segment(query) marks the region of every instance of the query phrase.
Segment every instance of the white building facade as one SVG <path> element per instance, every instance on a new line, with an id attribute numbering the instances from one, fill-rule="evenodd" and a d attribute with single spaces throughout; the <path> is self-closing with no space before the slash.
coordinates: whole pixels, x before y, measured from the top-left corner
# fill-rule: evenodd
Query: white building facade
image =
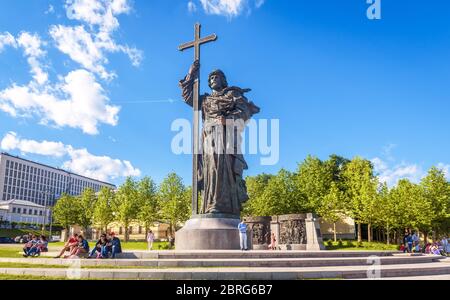
<path id="1" fill-rule="evenodd" d="M 0 221 L 5 221 L 11 223 L 13 222 L 18 223 L 24 223 L 40 225 L 46 223 L 44 224 L 49 224 L 50 219 L 49 216 L 49 210 L 42 206 L 28 201 L 18 200 L 11 200 L 7 201 L 0 201 Z M 44 219 L 46 215 L 46 220 Z"/>
<path id="2" fill-rule="evenodd" d="M 95 192 L 99 192 L 102 187 L 106 187 L 116 189 L 115 185 L 82 176 L 57 168 L 38 163 L 5 153 L 0 153 L 0 201 L 19 200 L 27 201 L 43 207 L 51 207 L 55 205 L 57 199 L 64 193 L 75 196 L 79 195 L 87 188 L 92 188 Z"/>

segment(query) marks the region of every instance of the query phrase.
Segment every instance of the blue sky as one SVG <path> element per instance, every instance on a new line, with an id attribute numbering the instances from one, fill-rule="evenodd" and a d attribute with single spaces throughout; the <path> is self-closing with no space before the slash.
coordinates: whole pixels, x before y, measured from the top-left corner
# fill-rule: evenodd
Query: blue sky
<path id="1" fill-rule="evenodd" d="M 181 100 L 178 82 L 185 74 L 192 60 L 193 52 L 179 53 L 176 46 L 192 39 L 194 22 L 201 22 L 204 35 L 215 32 L 219 37 L 218 42 L 204 46 L 202 54 L 202 79 L 204 83 L 208 72 L 216 68 L 224 69 L 230 84 L 253 89 L 247 96 L 263 109 L 256 119 L 280 119 L 280 156 L 277 165 L 263 166 L 260 162 L 261 155 L 246 155 L 251 169 L 245 174 L 276 173 L 281 167 L 291 170 L 310 153 L 324 159 L 333 152 L 350 158 L 359 155 L 374 161 L 381 179 L 393 184 L 400 178 L 420 179 L 430 166 L 438 165 L 448 172 L 450 168 L 450 122 L 448 116 L 450 108 L 450 2 L 432 1 L 381 0 L 381 20 L 369 20 L 366 14 L 369 4 L 364 0 L 333 1 L 241 0 L 101 0 L 90 1 L 90 7 L 83 0 L 25 1 L 0 1 L 0 146 L 5 151 L 120 184 L 127 175 L 139 176 L 148 175 L 159 182 L 170 172 L 175 171 L 190 183 L 191 156 L 173 154 L 171 150 L 172 122 L 178 118 L 191 119 L 191 110 Z M 207 86 L 203 84 L 202 91 L 207 92 Z"/>

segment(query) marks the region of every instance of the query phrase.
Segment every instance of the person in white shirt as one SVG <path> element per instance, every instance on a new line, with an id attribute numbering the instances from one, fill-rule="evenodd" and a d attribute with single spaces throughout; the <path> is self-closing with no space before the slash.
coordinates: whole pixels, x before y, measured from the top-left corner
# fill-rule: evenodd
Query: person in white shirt
<path id="1" fill-rule="evenodd" d="M 246 251 L 248 250 L 247 243 L 247 226 L 243 220 L 239 223 L 238 227 L 240 236 L 240 246 L 241 250 Z"/>
<path id="2" fill-rule="evenodd" d="M 418 245 L 420 241 L 419 237 L 416 232 L 413 232 L 412 239 L 413 243 L 417 245 L 417 243 Z"/>
<path id="3" fill-rule="evenodd" d="M 152 250 L 153 244 L 155 237 L 152 231 L 153 230 L 150 230 L 147 235 L 148 249 L 150 251 Z"/>

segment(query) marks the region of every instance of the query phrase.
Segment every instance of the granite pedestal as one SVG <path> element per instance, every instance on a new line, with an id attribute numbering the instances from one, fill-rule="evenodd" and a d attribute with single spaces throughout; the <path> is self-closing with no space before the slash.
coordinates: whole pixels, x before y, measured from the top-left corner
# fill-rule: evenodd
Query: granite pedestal
<path id="1" fill-rule="evenodd" d="M 176 233 L 175 240 L 175 248 L 177 251 L 186 250 L 240 250 L 240 245 L 238 225 L 240 223 L 240 219 L 235 216 L 222 215 L 201 215 L 192 217 L 189 221 L 187 221 L 184 227 Z"/>

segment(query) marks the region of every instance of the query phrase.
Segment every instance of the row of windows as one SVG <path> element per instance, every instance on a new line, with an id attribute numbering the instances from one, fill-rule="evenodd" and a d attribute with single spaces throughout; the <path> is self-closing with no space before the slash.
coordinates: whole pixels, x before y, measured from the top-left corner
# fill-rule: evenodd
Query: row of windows
<path id="1" fill-rule="evenodd" d="M 12 213 L 34 215 L 38 215 L 38 213 L 41 217 L 43 215 L 43 211 L 42 210 L 30 209 L 23 208 L 23 209 L 19 207 L 20 208 L 13 207 L 12 212 Z"/>
<path id="2" fill-rule="evenodd" d="M 103 185 L 63 175 L 20 163 L 7 160 L 6 165 L 5 183 L 3 191 L 3 200 L 19 199 L 33 202 L 41 205 L 45 205 L 46 197 L 41 191 L 49 190 L 56 196 L 65 193 L 76 196 L 81 194 L 85 188 L 91 188 L 98 192 Z"/>
<path id="3" fill-rule="evenodd" d="M 6 163 L 6 176 L 8 176 L 25 180 L 30 180 L 36 182 L 41 183 L 52 184 L 54 187 L 57 183 L 61 185 L 70 181 L 73 186 L 77 187 L 77 189 L 82 189 L 88 187 L 90 187 L 98 191 L 102 186 L 102 185 L 76 178 L 72 178 L 68 176 L 46 170 L 41 169 L 31 166 L 20 163 L 7 160 Z"/>

